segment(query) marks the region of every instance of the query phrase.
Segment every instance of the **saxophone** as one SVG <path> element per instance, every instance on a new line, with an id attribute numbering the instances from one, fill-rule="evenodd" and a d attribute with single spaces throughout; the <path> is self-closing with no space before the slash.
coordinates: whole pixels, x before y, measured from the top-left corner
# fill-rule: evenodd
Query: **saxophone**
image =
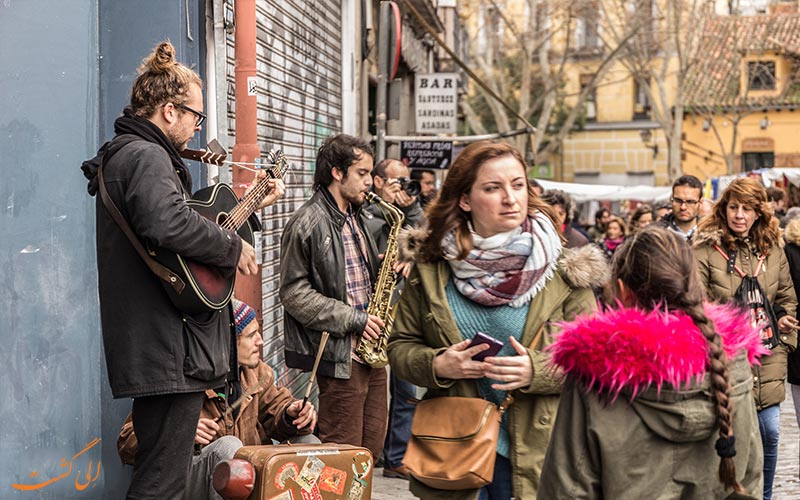
<path id="1" fill-rule="evenodd" d="M 362 360 L 373 368 L 382 368 L 388 364 L 387 345 L 393 322 L 393 311 L 391 300 L 398 278 L 393 268 L 398 256 L 398 246 L 397 237 L 402 227 L 404 215 L 398 208 L 386 202 L 370 191 L 366 199 L 371 203 L 378 203 L 391 223 L 391 227 L 387 241 L 387 246 L 372 296 L 367 310 L 368 314 L 374 315 L 382 319 L 385 325 L 378 339 L 372 340 L 366 340 L 361 336 L 355 350 Z"/>

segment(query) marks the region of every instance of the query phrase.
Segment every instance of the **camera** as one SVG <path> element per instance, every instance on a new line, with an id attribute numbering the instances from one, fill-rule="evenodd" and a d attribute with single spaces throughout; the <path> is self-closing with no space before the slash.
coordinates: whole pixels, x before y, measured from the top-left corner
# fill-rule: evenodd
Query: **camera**
<path id="1" fill-rule="evenodd" d="M 402 177 L 397 179 L 400 184 L 402 190 L 403 190 L 410 196 L 417 196 L 421 191 L 421 186 L 419 181 L 411 179 L 407 177 Z"/>

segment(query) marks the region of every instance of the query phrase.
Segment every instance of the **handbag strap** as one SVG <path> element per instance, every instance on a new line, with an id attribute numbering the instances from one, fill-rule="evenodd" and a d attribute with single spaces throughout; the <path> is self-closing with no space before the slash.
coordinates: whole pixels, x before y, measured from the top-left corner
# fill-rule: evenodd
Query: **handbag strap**
<path id="1" fill-rule="evenodd" d="M 763 255 L 759 257 L 757 266 L 756 271 L 753 275 L 754 278 L 757 278 L 763 266 L 763 262 L 766 258 Z M 730 260 L 730 256 L 721 248 L 715 244 L 714 247 L 726 260 Z M 737 272 L 743 279 L 746 275 L 738 265 L 734 264 L 733 263 L 733 267 Z"/>
<path id="2" fill-rule="evenodd" d="M 103 171 L 104 158 L 102 158 L 97 172 L 99 183 L 99 187 L 100 197 L 102 201 L 112 218 L 128 239 L 150 270 L 157 276 L 172 287 L 179 294 L 185 289 L 185 283 L 177 274 L 160 264 L 150 257 L 111 198 L 107 191 L 104 180 Z"/>

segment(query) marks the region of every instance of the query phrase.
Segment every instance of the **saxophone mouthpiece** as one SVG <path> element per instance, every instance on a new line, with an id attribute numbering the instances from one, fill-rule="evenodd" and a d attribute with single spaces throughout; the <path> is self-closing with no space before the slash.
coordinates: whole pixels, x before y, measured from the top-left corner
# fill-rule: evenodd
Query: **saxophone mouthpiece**
<path id="1" fill-rule="evenodd" d="M 368 202 L 373 204 L 380 203 L 382 200 L 378 195 L 371 191 L 365 193 L 365 195 Z"/>

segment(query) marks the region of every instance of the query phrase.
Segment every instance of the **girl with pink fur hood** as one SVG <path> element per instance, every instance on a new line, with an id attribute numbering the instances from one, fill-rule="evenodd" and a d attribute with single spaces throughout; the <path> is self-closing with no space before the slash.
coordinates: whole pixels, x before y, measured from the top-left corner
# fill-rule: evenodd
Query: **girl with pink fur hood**
<path id="1" fill-rule="evenodd" d="M 602 499 L 627 500 L 761 498 L 763 454 L 752 390 L 751 366 L 765 353 L 758 332 L 751 327 L 747 314 L 733 307 L 705 303 L 690 247 L 679 235 L 661 227 L 649 226 L 627 240 L 615 255 L 613 265 L 621 307 L 564 324 L 562 332 L 550 347 L 554 368 L 565 373 L 566 379 L 542 472 L 537 499 Z"/>

